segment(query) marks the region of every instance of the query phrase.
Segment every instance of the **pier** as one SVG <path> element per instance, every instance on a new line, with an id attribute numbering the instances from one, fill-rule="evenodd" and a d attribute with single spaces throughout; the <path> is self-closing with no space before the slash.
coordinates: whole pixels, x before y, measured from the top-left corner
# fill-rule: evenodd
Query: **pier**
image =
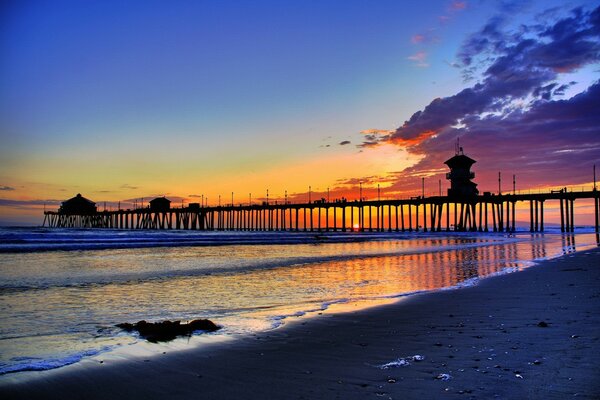
<path id="1" fill-rule="evenodd" d="M 544 193 L 528 194 L 516 193 L 513 176 L 513 193 L 500 193 L 500 175 L 498 193 L 485 192 L 480 195 L 471 167 L 476 161 L 465 155 L 457 142 L 454 156 L 444 163 L 451 169 L 446 175 L 451 184 L 446 195 L 426 197 L 423 189 L 423 195 L 404 199 L 366 200 L 361 197 L 353 202 L 343 199 L 330 202 L 323 198 L 305 203 L 291 203 L 286 200 L 282 203 L 265 201 L 260 204 L 232 204 L 215 206 L 194 203 L 174 209 L 165 197 L 154 198 L 147 207 L 98 211 L 95 203 L 79 195 L 62 203 L 59 211 L 45 211 L 43 226 L 54 228 L 166 229 L 177 229 L 211 231 L 290 231 L 335 232 L 357 231 L 364 232 L 438 232 L 442 231 L 499 232 L 514 232 L 516 228 L 516 209 L 529 208 L 529 232 L 541 232 L 545 231 L 544 208 L 547 202 L 559 202 L 561 232 L 573 232 L 575 227 L 575 201 L 581 199 L 593 199 L 595 231 L 599 232 L 600 193 L 596 190 L 594 166 L 594 186 L 592 190 L 570 191 L 565 188 Z"/>
<path id="2" fill-rule="evenodd" d="M 594 199 L 596 233 L 599 228 L 600 193 L 596 190 L 572 192 L 562 190 L 547 193 L 529 194 L 484 194 L 466 202 L 458 201 L 450 196 L 419 197 L 399 200 L 345 201 L 328 202 L 320 200 L 302 204 L 274 204 L 230 205 L 203 207 L 198 204 L 192 204 L 186 207 L 155 209 L 151 207 L 84 213 L 72 213 L 57 211 L 45 211 L 43 226 L 55 228 L 165 229 L 180 229 L 214 231 L 281 231 L 342 232 L 350 231 L 387 232 L 467 231 L 478 232 L 515 232 L 517 203 L 521 203 L 529 208 L 529 223 L 531 232 L 543 232 L 545 228 L 544 209 L 547 202 L 555 201 L 559 203 L 561 232 L 573 232 L 575 225 L 575 201 L 581 199 Z"/>

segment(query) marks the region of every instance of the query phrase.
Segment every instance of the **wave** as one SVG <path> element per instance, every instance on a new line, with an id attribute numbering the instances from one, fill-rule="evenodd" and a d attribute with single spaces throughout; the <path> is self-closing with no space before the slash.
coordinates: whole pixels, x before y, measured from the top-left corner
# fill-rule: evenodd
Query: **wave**
<path id="1" fill-rule="evenodd" d="M 488 232 L 483 233 L 431 232 L 320 232 L 250 232 L 246 231 L 228 232 L 184 231 L 157 231 L 98 229 L 0 228 L 0 253 L 24 253 L 54 251 L 78 251 L 141 248 L 199 246 L 252 245 L 347 243 L 396 239 L 396 240 L 426 238 L 445 236 L 475 236 L 479 238 L 487 236 L 499 237 L 504 234 Z M 578 231 L 579 234 L 590 229 L 586 228 Z"/>
<path id="2" fill-rule="evenodd" d="M 108 346 L 98 349 L 92 349 L 66 355 L 59 357 L 44 359 L 33 357 L 17 357 L 12 359 L 13 363 L 9 364 L 0 364 L 0 375 L 17 372 L 34 371 L 43 371 L 57 368 L 80 362 L 84 357 L 89 357 L 112 350 L 115 346 Z"/>
<path id="3" fill-rule="evenodd" d="M 492 237 L 479 237 L 468 243 L 450 244 L 433 247 L 411 247 L 398 250 L 330 255 L 321 255 L 294 257 L 280 257 L 272 259 L 250 260 L 239 261 L 232 266 L 230 262 L 224 265 L 202 265 L 196 268 L 189 269 L 155 270 L 105 275 L 95 275 L 74 277 L 70 276 L 67 282 L 62 276 L 53 281 L 51 277 L 37 278 L 33 281 L 28 282 L 21 279 L 13 282 L 6 280 L 0 283 L 0 294 L 33 290 L 43 290 L 62 287 L 81 288 L 94 285 L 135 284 L 151 281 L 233 273 L 237 274 L 259 270 L 301 266 L 331 262 L 348 261 L 353 260 L 435 253 L 448 251 L 463 250 L 469 248 L 499 245 L 524 240 L 519 238 L 504 236 L 494 236 Z"/>

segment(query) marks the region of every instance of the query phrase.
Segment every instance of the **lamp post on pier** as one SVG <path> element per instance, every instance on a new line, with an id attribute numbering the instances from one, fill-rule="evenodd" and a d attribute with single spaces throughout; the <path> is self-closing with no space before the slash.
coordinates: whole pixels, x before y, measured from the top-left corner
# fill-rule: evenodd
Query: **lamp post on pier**
<path id="1" fill-rule="evenodd" d="M 363 199 L 362 194 L 362 181 L 359 181 L 359 200 L 361 203 Z"/>
<path id="2" fill-rule="evenodd" d="M 498 175 L 498 194 L 501 195 L 501 173 L 499 170 Z"/>
<path id="3" fill-rule="evenodd" d="M 517 194 L 516 193 L 516 175 L 513 174 L 513 195 Z"/>

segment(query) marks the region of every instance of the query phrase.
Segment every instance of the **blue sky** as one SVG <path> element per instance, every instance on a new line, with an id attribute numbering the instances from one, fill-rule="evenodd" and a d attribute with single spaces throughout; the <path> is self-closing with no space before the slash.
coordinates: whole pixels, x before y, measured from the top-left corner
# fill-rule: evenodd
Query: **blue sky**
<path id="1" fill-rule="evenodd" d="M 182 199 L 202 192 L 214 198 L 224 192 L 262 192 L 270 185 L 272 192 L 302 194 L 310 183 L 321 191 L 352 178 L 386 176 L 419 165 L 425 154 L 390 140 L 371 147 L 358 147 L 365 137 L 361 132 L 369 129 L 394 130 L 435 99 L 450 97 L 483 78 L 479 70 L 473 81 L 465 81 L 459 53 L 468 39 L 490 21 L 503 15 L 505 31 L 556 21 L 580 5 L 591 11 L 595 2 L 527 1 L 432 1 L 412 2 L 390 1 L 23 1 L 7 1 L 1 5 L 0 42 L 0 186 L 12 189 L 0 191 L 1 199 L 25 202 L 20 211 L 0 204 L 0 222 L 15 214 L 33 216 L 38 210 L 26 210 L 28 202 L 57 201 L 80 191 L 97 201 L 124 201 L 131 198 L 164 194 Z M 568 97 L 586 89 L 598 76 L 598 61 L 588 61 L 557 78 L 579 82 L 567 89 Z"/>

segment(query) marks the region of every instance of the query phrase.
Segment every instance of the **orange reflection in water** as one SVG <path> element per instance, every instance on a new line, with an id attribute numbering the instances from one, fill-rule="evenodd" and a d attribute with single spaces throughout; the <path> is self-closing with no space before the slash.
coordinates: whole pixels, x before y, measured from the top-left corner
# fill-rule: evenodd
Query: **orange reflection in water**
<path id="1" fill-rule="evenodd" d="M 62 303 L 68 307 L 85 304 L 87 318 L 98 320 L 110 315 L 113 323 L 141 319 L 189 318 L 208 317 L 213 318 L 233 332 L 244 332 L 271 327 L 273 317 L 300 314 L 304 311 L 319 311 L 325 303 L 346 300 L 350 302 L 368 300 L 367 306 L 389 301 L 390 296 L 457 285 L 466 280 L 496 273 L 506 268 L 524 266 L 519 260 L 541 257 L 544 253 L 544 244 L 515 242 L 468 248 L 441 250 L 432 249 L 412 254 L 361 256 L 353 259 L 310 263 L 274 268 L 172 278 L 167 280 L 152 280 L 136 283 L 102 285 L 95 287 L 76 287 L 52 294 L 51 289 L 47 299 Z M 380 242 L 371 244 L 382 252 L 393 250 L 394 242 Z M 356 244 L 339 244 L 340 249 L 346 248 L 350 252 Z M 429 239 L 427 244 L 436 246 Z"/>
<path id="2" fill-rule="evenodd" d="M 4 337 L 0 341 L 0 363 L 18 356 L 54 357 L 55 353 L 81 352 L 136 341 L 114 327 L 116 323 L 148 320 L 209 318 L 225 328 L 219 332 L 232 334 L 254 332 L 276 326 L 284 317 L 288 321 L 307 312 L 312 315 L 331 305 L 331 311 L 347 311 L 395 301 L 395 296 L 456 285 L 473 278 L 483 277 L 510 268 L 527 267 L 531 260 L 554 256 L 575 250 L 576 235 L 521 235 L 516 240 L 498 235 L 476 238 L 463 235 L 444 237 L 432 236 L 407 240 L 391 240 L 351 243 L 284 245 L 244 245 L 197 248 L 193 247 L 20 254 L 6 254 L 0 263 L 3 283 L 21 278 L 26 285 L 7 287 L 0 291 L 0 306 L 5 312 L 2 316 Z M 595 247 L 598 241 L 596 234 L 577 235 L 577 250 Z M 252 265 L 250 260 L 270 261 L 268 265 Z M 306 256 L 292 266 L 289 257 Z"/>

